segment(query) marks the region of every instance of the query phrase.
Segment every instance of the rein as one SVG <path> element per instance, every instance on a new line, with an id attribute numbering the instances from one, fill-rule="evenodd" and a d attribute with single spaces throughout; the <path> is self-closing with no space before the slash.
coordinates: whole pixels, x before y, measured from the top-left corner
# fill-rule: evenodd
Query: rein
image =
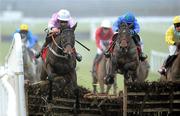
<path id="1" fill-rule="evenodd" d="M 54 35 L 53 37 L 54 33 L 53 32 L 50 36 L 52 37 L 53 42 L 56 46 L 57 47 L 61 50 L 63 51 L 63 48 L 59 46 L 55 40 Z"/>
<path id="2" fill-rule="evenodd" d="M 58 54 L 50 47 L 49 46 L 49 50 L 56 56 L 60 58 L 67 59 L 68 59 L 68 58 L 67 54 L 66 56 Z"/>

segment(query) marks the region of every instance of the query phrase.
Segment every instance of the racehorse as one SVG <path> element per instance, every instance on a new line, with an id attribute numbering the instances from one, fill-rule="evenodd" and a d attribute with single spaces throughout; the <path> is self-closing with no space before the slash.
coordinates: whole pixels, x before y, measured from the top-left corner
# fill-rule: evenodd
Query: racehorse
<path id="1" fill-rule="evenodd" d="M 27 39 L 27 35 L 24 33 L 20 33 L 21 37 L 22 47 L 23 56 L 23 60 L 24 74 L 25 80 L 27 80 L 31 82 L 36 82 L 40 80 L 41 79 L 36 78 L 36 62 L 34 58 L 35 53 L 34 52 L 38 49 L 38 45 L 36 42 L 36 45 L 31 49 L 27 47 L 28 40 Z"/>
<path id="2" fill-rule="evenodd" d="M 47 37 L 51 37 L 52 41 L 49 46 L 45 49 L 42 55 L 43 58 L 45 52 L 47 54 L 45 58 L 44 56 L 45 59 L 43 59 L 44 63 L 42 69 L 41 74 L 40 76 L 41 80 L 48 80 L 50 84 L 49 85 L 49 93 L 48 100 L 51 101 L 52 99 L 52 85 L 53 81 L 55 83 L 57 82 L 55 81 L 58 77 L 60 87 L 58 89 L 59 92 L 63 92 L 64 88 L 66 87 L 71 88 L 76 96 L 78 96 L 78 91 L 77 80 L 76 69 L 75 71 L 76 65 L 76 61 L 75 42 L 75 36 L 74 31 L 77 25 L 77 24 L 74 26 L 75 27 L 62 29 L 60 33 L 58 34 L 51 33 L 47 35 L 49 36 Z"/>
<path id="3" fill-rule="evenodd" d="M 107 63 L 107 69 L 108 73 L 106 78 L 106 82 L 112 84 L 114 81 L 115 74 L 119 73 L 124 75 L 124 80 L 125 82 L 134 81 L 143 81 L 147 78 L 149 70 L 149 69 L 147 61 L 145 61 L 143 62 L 139 60 L 139 57 L 136 45 L 130 33 L 130 30 L 128 25 L 124 22 L 121 25 L 120 29 L 119 29 L 117 34 L 115 34 L 113 38 L 113 42 L 112 47 L 113 45 L 113 50 L 109 59 Z"/>
<path id="4" fill-rule="evenodd" d="M 177 47 L 175 55 L 177 55 L 173 62 L 167 70 L 166 76 L 160 77 L 163 78 L 164 81 L 171 81 L 175 82 L 176 81 L 180 81 L 180 42 L 176 42 L 176 47 Z"/>
<path id="5" fill-rule="evenodd" d="M 99 83 L 100 89 L 100 93 L 104 93 L 104 89 L 105 91 L 104 86 L 105 86 L 104 79 L 107 73 L 106 69 L 106 65 L 107 59 L 104 55 L 105 54 L 101 54 L 99 64 L 98 63 L 96 70 L 97 68 L 95 75 L 93 71 L 92 73 L 93 81 L 93 92 L 96 93 L 97 93 L 97 88 L 96 90 L 97 86 L 97 83 Z M 109 45 L 109 41 L 108 40 L 106 41 L 102 41 L 103 50 L 106 51 L 108 49 Z M 113 85 L 113 94 L 116 94 L 117 85 L 116 80 Z M 105 93 L 108 94 L 111 87 L 111 85 L 107 85 L 107 88 Z"/>

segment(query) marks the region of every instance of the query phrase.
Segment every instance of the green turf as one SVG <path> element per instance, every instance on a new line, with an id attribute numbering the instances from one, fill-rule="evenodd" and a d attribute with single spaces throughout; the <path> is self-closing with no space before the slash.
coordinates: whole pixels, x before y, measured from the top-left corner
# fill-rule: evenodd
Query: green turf
<path id="1" fill-rule="evenodd" d="M 9 51 L 9 48 L 11 43 L 9 42 L 0 42 L 0 65 L 4 65 L 5 59 L 5 57 Z"/>

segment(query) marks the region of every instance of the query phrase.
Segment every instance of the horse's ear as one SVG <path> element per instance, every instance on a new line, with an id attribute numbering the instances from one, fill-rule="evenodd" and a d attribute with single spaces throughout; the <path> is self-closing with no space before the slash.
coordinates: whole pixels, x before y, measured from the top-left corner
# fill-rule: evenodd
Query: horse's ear
<path id="1" fill-rule="evenodd" d="M 77 21 L 76 24 L 71 28 L 74 30 L 75 30 L 77 26 Z"/>

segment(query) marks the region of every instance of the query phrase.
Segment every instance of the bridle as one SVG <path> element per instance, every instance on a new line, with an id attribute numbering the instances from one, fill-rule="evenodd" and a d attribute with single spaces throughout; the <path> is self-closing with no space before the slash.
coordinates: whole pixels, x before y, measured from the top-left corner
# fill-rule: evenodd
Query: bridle
<path id="1" fill-rule="evenodd" d="M 53 49 L 50 45 L 49 48 L 49 49 L 53 54 L 54 55 L 57 57 L 67 59 L 68 57 L 68 53 L 63 52 L 65 51 L 65 48 L 64 50 L 65 46 L 69 45 L 73 48 L 71 49 L 74 49 L 74 45 L 73 47 L 72 43 L 68 42 L 63 45 L 64 47 L 61 46 L 59 46 L 54 37 L 54 35 L 57 36 L 61 36 L 61 34 L 65 31 L 69 31 L 67 30 L 74 31 L 71 29 L 64 29 L 64 31 L 63 29 L 61 33 L 55 34 L 53 33 L 48 36 L 49 37 L 53 38 L 52 39 L 53 44 L 58 48 L 56 49 L 58 49 L 63 53 L 61 54 L 58 53 L 54 50 Z M 60 40 L 60 43 L 62 43 L 62 40 Z M 60 39 L 62 39 L 61 37 Z"/>

